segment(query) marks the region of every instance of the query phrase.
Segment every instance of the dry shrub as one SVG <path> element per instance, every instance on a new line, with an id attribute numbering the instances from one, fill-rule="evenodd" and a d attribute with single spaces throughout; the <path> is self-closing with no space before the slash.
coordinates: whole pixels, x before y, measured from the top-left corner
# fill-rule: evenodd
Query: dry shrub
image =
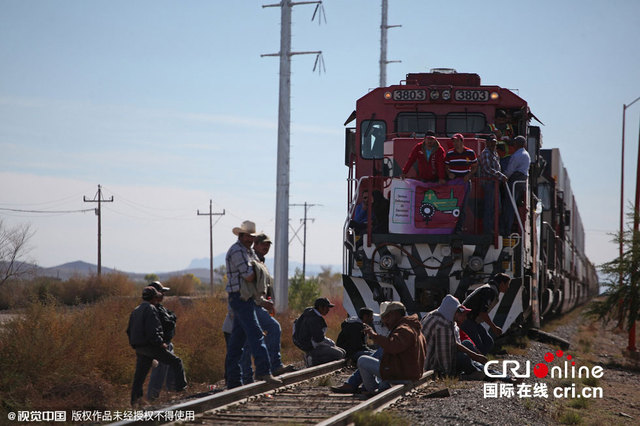
<path id="1" fill-rule="evenodd" d="M 99 276 L 93 275 L 86 277 L 75 276 L 71 278 L 66 282 L 58 283 L 52 286 L 52 295 L 61 302 L 69 305 L 94 302 L 109 296 L 129 296 L 135 293 L 136 286 L 125 274 L 119 273 L 112 273 Z"/>
<path id="2" fill-rule="evenodd" d="M 60 303 L 67 305 L 75 305 L 94 302 L 109 296 L 130 296 L 137 293 L 135 283 L 122 273 L 111 273 L 100 276 L 95 275 L 84 277 L 77 275 L 72 277 L 66 281 L 51 277 L 38 277 L 29 281 L 12 281 L 0 287 L 0 309 L 24 307 L 35 300 L 45 302 L 52 297 Z"/>
<path id="3" fill-rule="evenodd" d="M 95 305 L 84 309 L 57 307 L 50 298 L 46 303 L 33 303 L 16 319 L 6 324 L 0 333 L 0 392 L 4 401 L 12 401 L 2 409 L 16 409 L 35 408 L 39 409 L 80 408 L 106 409 L 114 406 L 115 390 L 113 376 L 131 377 L 133 370 L 118 373 L 112 370 L 116 366 L 125 364 L 117 361 L 120 354 L 117 348 L 126 343 L 125 327 L 119 324 L 117 331 L 125 337 L 115 338 L 115 332 L 107 329 L 114 324 L 106 318 L 118 314 L 104 306 Z M 130 359 L 127 364 L 133 364 Z"/>
<path id="4" fill-rule="evenodd" d="M 187 274 L 179 276 L 173 276 L 166 280 L 163 284 L 171 289 L 168 293 L 168 295 L 186 296 L 193 295 L 200 284 L 200 280 L 192 274 Z"/>
<path id="5" fill-rule="evenodd" d="M 173 340 L 175 352 L 183 361 L 188 379 L 203 382 L 214 383 L 224 377 L 224 361 L 226 353 L 226 345 L 221 327 L 227 312 L 227 306 L 226 299 L 212 297 L 193 299 L 193 303 L 185 304 L 176 298 L 170 297 L 165 300 L 163 304 L 177 315 L 176 334 Z"/>

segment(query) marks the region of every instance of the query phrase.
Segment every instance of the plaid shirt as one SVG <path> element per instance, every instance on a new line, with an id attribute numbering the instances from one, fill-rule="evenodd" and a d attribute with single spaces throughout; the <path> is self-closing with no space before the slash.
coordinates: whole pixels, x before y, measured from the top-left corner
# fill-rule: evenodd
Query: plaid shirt
<path id="1" fill-rule="evenodd" d="M 505 176 L 501 171 L 501 168 L 498 155 L 495 151 L 485 148 L 482 152 L 480 156 L 480 161 L 479 176 L 484 177 L 492 177 L 500 179 Z"/>
<path id="2" fill-rule="evenodd" d="M 422 332 L 425 337 L 427 350 L 425 364 L 425 370 L 431 370 L 438 371 L 445 374 L 451 374 L 455 373 L 456 346 L 456 341 L 454 333 L 454 326 L 453 322 L 449 321 L 436 310 L 428 313 L 426 317 L 422 319 Z"/>
<path id="3" fill-rule="evenodd" d="M 251 261 L 258 259 L 251 248 L 246 248 L 239 240 L 231 246 L 226 255 L 226 265 L 228 281 L 226 288 L 227 293 L 240 292 L 240 287 L 241 279 L 251 275 L 254 271 Z"/>

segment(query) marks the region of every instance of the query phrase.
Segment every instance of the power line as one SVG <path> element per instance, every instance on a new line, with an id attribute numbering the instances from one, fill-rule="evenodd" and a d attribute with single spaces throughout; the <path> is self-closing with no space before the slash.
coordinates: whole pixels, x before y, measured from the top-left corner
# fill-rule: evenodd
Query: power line
<path id="1" fill-rule="evenodd" d="M 93 209 L 70 210 L 28 210 L 20 209 L 4 208 L 0 208 L 0 210 L 7 211 L 15 212 L 32 213 L 41 213 L 45 214 L 49 213 L 52 214 L 65 214 L 70 213 L 87 212 L 95 210 Z"/>

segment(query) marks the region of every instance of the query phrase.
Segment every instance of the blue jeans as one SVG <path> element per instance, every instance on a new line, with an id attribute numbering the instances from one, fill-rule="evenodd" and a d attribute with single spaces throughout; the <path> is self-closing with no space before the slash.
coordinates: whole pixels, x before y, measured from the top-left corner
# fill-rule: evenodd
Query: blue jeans
<path id="1" fill-rule="evenodd" d="M 457 351 L 456 356 L 456 367 L 457 373 L 471 374 L 477 371 L 483 371 L 483 364 L 473 360 L 465 353 Z M 479 353 L 479 351 L 473 343 L 469 340 L 465 340 L 461 342 L 461 344 L 474 352 Z"/>
<path id="2" fill-rule="evenodd" d="M 393 384 L 402 384 L 409 383 L 411 380 L 396 380 L 382 381 L 381 379 L 380 366 L 381 360 L 377 359 L 372 356 L 364 355 L 359 358 L 357 363 L 362 379 L 364 387 L 367 392 L 373 392 L 377 389 L 384 390 L 389 388 Z"/>
<path id="3" fill-rule="evenodd" d="M 257 313 L 258 307 L 252 299 L 245 301 L 241 300 L 239 292 L 231 292 L 229 295 L 229 304 L 233 311 L 234 315 L 234 320 L 232 332 L 229 340 L 225 362 L 225 366 L 227 374 L 227 388 L 234 388 L 243 385 L 242 378 L 242 372 L 240 362 L 243 352 L 243 347 L 247 341 L 254 357 L 256 368 L 256 376 L 262 376 L 271 374 L 269 355 L 265 343 L 263 332 L 258 322 Z"/>
<path id="4" fill-rule="evenodd" d="M 281 334 L 281 327 L 278 321 L 269 314 L 267 310 L 261 307 L 256 307 L 256 314 L 259 324 L 262 330 L 267 333 L 265 337 L 265 342 L 269 355 L 271 370 L 273 373 L 283 366 L 282 365 L 280 350 Z M 251 351 L 248 341 L 246 341 L 241 359 L 242 377 L 244 384 L 253 383 L 253 372 L 251 358 Z"/>
<path id="5" fill-rule="evenodd" d="M 148 385 L 147 398 L 150 400 L 158 398 L 160 393 L 161 392 L 166 380 L 166 388 L 170 390 L 175 389 L 175 379 L 173 371 L 169 367 L 169 365 L 163 362 L 158 362 L 158 366 L 152 369 Z M 174 353 L 173 349 L 174 347 L 172 343 L 169 343 L 167 350 L 173 354 Z"/>
<path id="6" fill-rule="evenodd" d="M 362 383 L 362 379 L 361 374 L 359 369 L 355 369 L 357 370 L 348 378 L 347 383 L 353 387 L 353 389 L 357 389 Z M 368 355 L 377 359 L 380 360 L 382 356 L 383 351 L 382 347 L 373 352 L 373 353 L 365 351 L 359 352 L 354 356 L 357 359 L 364 355 Z"/>
<path id="7" fill-rule="evenodd" d="M 493 347 L 494 343 L 493 339 L 483 325 L 478 323 L 474 320 L 470 319 L 466 319 L 463 323 L 460 328 L 468 335 L 475 344 L 477 348 L 481 354 L 486 355 Z"/>

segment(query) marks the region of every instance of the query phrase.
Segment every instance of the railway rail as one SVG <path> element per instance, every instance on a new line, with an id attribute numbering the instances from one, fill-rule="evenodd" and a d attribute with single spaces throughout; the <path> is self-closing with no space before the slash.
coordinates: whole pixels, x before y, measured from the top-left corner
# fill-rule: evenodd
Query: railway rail
<path id="1" fill-rule="evenodd" d="M 396 401 L 410 391 L 427 383 L 432 375 L 432 371 L 425 372 L 418 381 L 404 385 L 396 385 L 366 400 L 356 395 L 331 393 L 327 383 L 336 383 L 346 380 L 351 371 L 344 369 L 346 361 L 342 360 L 278 376 L 284 381 L 282 385 L 273 385 L 263 381 L 156 410 L 161 412 L 194 411 L 196 416 L 193 421 L 183 421 L 165 424 L 177 424 L 253 425 L 269 423 L 281 424 L 285 423 L 329 425 L 345 425 L 351 422 L 355 413 L 368 410 L 379 411 Z M 157 421 L 125 421 L 113 424 L 117 426 L 136 424 L 157 424 Z"/>

